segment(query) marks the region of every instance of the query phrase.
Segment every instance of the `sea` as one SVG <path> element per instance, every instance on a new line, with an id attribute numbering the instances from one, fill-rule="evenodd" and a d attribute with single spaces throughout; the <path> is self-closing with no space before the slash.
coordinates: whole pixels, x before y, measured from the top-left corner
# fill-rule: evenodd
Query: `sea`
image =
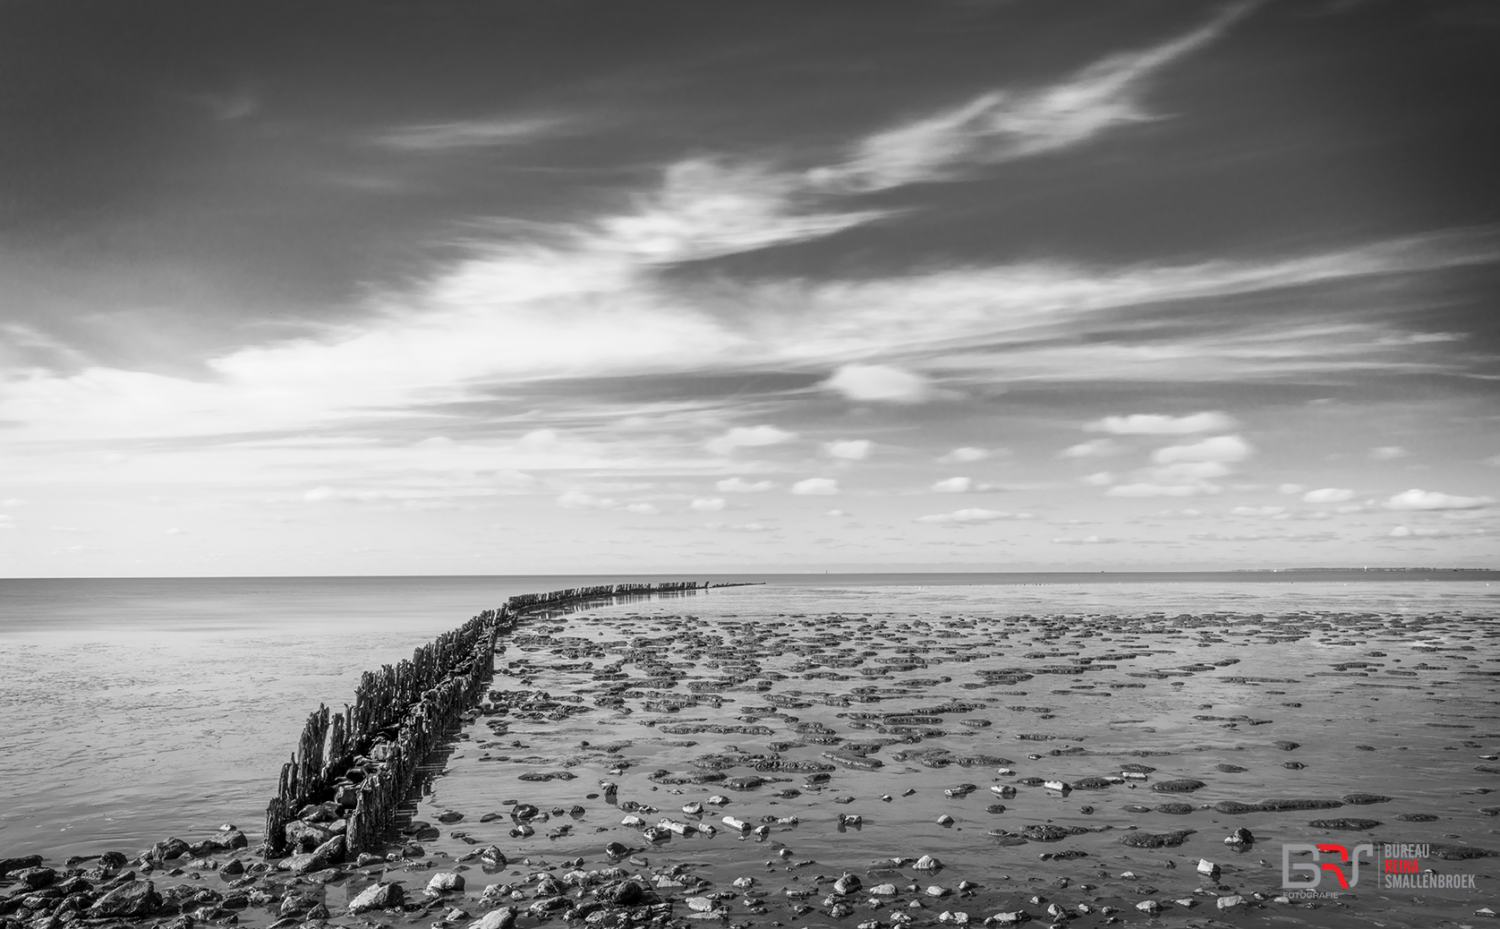
<path id="1" fill-rule="evenodd" d="M 698 593 L 690 606 L 697 615 L 755 617 L 894 611 L 898 615 L 1076 616 L 1081 624 L 1106 615 L 1178 614 L 1377 613 L 1393 616 L 1500 617 L 1500 572 L 1351 572 L 1174 574 L 821 574 L 778 575 L 381 577 L 161 579 L 0 579 L 0 857 L 39 853 L 51 858 L 119 850 L 132 856 L 168 835 L 194 839 L 230 822 L 259 838 L 266 804 L 308 714 L 323 704 L 341 710 L 364 671 L 409 657 L 416 647 L 513 595 L 595 584 L 673 580 L 747 584 Z M 588 636 L 587 618 L 562 619 L 579 625 L 568 633 Z"/>

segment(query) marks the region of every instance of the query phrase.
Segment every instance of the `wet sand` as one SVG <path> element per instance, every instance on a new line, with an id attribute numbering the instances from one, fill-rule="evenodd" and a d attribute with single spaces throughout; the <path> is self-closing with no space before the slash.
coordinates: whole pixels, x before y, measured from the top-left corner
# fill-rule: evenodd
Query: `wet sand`
<path id="1" fill-rule="evenodd" d="M 797 614 L 759 609 L 756 597 L 650 600 L 533 619 L 506 643 L 490 697 L 438 766 L 391 861 L 299 878 L 340 922 L 415 923 L 465 925 L 503 902 L 533 925 L 539 875 L 617 868 L 655 887 L 679 918 L 749 926 L 959 925 L 1022 912 L 1043 923 L 1101 924 L 1462 925 L 1494 900 L 1500 800 L 1500 674 L 1499 623 L 1493 617 L 1360 613 L 1019 616 L 974 609 Z M 1387 890 L 1372 865 L 1347 892 L 1325 877 L 1318 900 L 1282 897 L 1282 843 L 1425 844 L 1424 870 L 1474 876 L 1476 890 Z M 407 912 L 344 917 L 346 903 L 383 873 L 418 903 L 432 873 L 457 870 L 466 885 Z M 275 921 L 289 876 L 269 874 L 250 884 L 275 898 L 236 912 L 242 925 Z M 245 878 L 214 875 L 201 864 L 173 879 L 216 887 Z M 507 859 L 498 868 L 480 855 L 492 845 Z M 1254 842 L 1225 844 L 1241 828 Z"/>

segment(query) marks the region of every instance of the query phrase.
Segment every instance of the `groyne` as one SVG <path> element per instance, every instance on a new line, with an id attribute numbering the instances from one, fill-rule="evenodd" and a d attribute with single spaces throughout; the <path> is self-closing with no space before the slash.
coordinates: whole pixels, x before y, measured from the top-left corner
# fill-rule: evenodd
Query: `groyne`
<path id="1" fill-rule="evenodd" d="M 415 650 L 411 659 L 364 674 L 353 701 L 339 712 L 322 705 L 308 717 L 294 752 L 281 769 L 277 790 L 268 804 L 261 852 L 265 858 L 287 858 L 285 870 L 310 871 L 374 850 L 396 823 L 397 810 L 413 789 L 419 765 L 481 700 L 492 678 L 497 638 L 509 632 L 528 614 L 582 601 L 655 594 L 681 594 L 709 588 L 743 585 L 688 582 L 588 586 L 512 596 L 501 609 L 484 611 L 452 631 Z"/>

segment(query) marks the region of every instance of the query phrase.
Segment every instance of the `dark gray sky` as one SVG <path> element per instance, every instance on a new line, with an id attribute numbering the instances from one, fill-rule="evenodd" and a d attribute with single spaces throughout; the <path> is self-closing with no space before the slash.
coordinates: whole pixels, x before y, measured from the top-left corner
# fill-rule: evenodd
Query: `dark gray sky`
<path id="1" fill-rule="evenodd" d="M 786 567 L 1170 567 L 1353 563 L 1494 564 L 1497 551 L 1500 228 L 1499 13 L 1487 2 L 860 3 L 11 3 L 0 7 L 0 546 L 14 574 L 480 572 Z"/>

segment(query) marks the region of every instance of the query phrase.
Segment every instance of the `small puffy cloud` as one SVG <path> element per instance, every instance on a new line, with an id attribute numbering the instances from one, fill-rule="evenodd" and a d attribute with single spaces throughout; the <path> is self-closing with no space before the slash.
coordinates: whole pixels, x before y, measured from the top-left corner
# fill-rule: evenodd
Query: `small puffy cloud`
<path id="1" fill-rule="evenodd" d="M 1084 458 L 1113 456 L 1123 451 L 1123 447 L 1118 443 L 1110 439 L 1103 438 L 1088 441 L 1070 446 L 1059 452 L 1059 457 L 1070 458 Z"/>
<path id="2" fill-rule="evenodd" d="M 1242 461 L 1252 453 L 1253 447 L 1238 435 L 1223 435 L 1209 438 L 1190 444 L 1163 447 L 1152 454 L 1153 460 L 1159 464 L 1170 464 L 1182 462 L 1216 462 L 1225 463 Z"/>
<path id="3" fill-rule="evenodd" d="M 1278 486 L 1278 492 L 1287 495 L 1293 495 L 1303 493 L 1306 489 L 1304 485 L 1293 483 L 1284 483 Z"/>
<path id="4" fill-rule="evenodd" d="M 1178 417 L 1155 414 L 1135 414 L 1123 416 L 1109 416 L 1085 426 L 1088 431 L 1099 431 L 1119 435 L 1182 435 L 1229 429 L 1235 427 L 1235 421 L 1225 413 L 1214 411 L 1207 411 Z"/>
<path id="5" fill-rule="evenodd" d="M 1158 481 L 1170 483 L 1189 483 L 1209 480 L 1226 476 L 1232 472 L 1224 463 L 1213 461 L 1184 461 L 1152 469 L 1152 474 Z"/>
<path id="6" fill-rule="evenodd" d="M 1393 460 L 1408 457 L 1409 453 L 1406 449 L 1400 446 L 1383 446 L 1370 449 L 1370 457 L 1376 460 Z"/>
<path id="7" fill-rule="evenodd" d="M 1236 506 L 1230 510 L 1231 515 L 1257 517 L 1275 517 L 1286 513 L 1285 507 L 1277 506 L 1262 506 L 1258 507 L 1248 506 Z"/>
<path id="8" fill-rule="evenodd" d="M 1091 535 L 1084 537 L 1060 537 L 1051 539 L 1053 542 L 1059 544 L 1077 544 L 1081 545 L 1096 544 L 1110 544 L 1122 541 L 1121 539 L 1112 537 L 1103 537 L 1096 535 Z"/>
<path id="9" fill-rule="evenodd" d="M 929 381 L 920 375 L 900 368 L 878 365 L 848 364 L 839 368 L 824 385 L 852 400 L 899 403 L 920 403 L 932 398 L 934 391 Z"/>
<path id="10" fill-rule="evenodd" d="M 1080 479 L 1085 484 L 1092 486 L 1107 486 L 1115 483 L 1115 477 L 1111 472 L 1105 471 L 1086 475 Z"/>
<path id="11" fill-rule="evenodd" d="M 848 515 L 846 512 L 839 509 L 831 509 L 826 511 L 824 515 L 830 517 L 842 517 Z"/>
<path id="12" fill-rule="evenodd" d="M 545 451 L 553 449 L 559 444 L 560 437 L 556 429 L 544 428 L 531 431 L 522 436 L 518 442 L 521 448 L 531 451 Z M 450 440 L 442 440 L 450 444 Z"/>
<path id="13" fill-rule="evenodd" d="M 966 493 L 973 489 L 973 482 L 970 478 L 961 476 L 937 481 L 931 487 L 932 492 L 947 493 Z"/>
<path id="14" fill-rule="evenodd" d="M 1202 483 L 1194 484 L 1159 484 L 1147 482 L 1111 486 L 1105 493 L 1109 496 L 1132 498 L 1159 497 L 1186 497 L 1217 494 L 1221 489 L 1214 485 Z"/>
<path id="15" fill-rule="evenodd" d="M 556 500 L 557 505 L 567 508 L 613 509 L 618 507 L 618 503 L 612 499 L 601 497 L 581 491 L 573 490 L 561 494 Z"/>
<path id="16" fill-rule="evenodd" d="M 1341 503 L 1352 499 L 1355 495 L 1353 490 L 1344 488 L 1321 488 L 1306 492 L 1302 499 L 1306 502 L 1318 504 L 1324 504 Z"/>
<path id="17" fill-rule="evenodd" d="M 1490 497 L 1473 497 L 1452 495 L 1415 489 L 1411 489 L 1393 496 L 1385 503 L 1386 508 L 1396 510 L 1453 510 L 1474 509 L 1486 506 L 1494 502 Z"/>
<path id="18" fill-rule="evenodd" d="M 735 477 L 719 480 L 714 486 L 719 492 L 732 493 L 754 493 L 767 491 L 775 487 L 774 483 L 768 480 L 749 482 L 739 477 Z"/>
<path id="19" fill-rule="evenodd" d="M 597 496 L 583 491 L 573 490 L 561 494 L 556 500 L 558 505 L 565 508 L 579 509 L 619 510 L 640 515 L 656 515 L 659 511 L 654 505 L 647 503 L 639 503 L 623 504 L 611 498 Z"/>
<path id="20" fill-rule="evenodd" d="M 868 456 L 873 446 L 872 442 L 868 440 L 838 440 L 823 444 L 824 453 L 832 457 L 847 460 L 863 460 Z"/>
<path id="21" fill-rule="evenodd" d="M 795 434 L 770 425 L 763 424 L 751 427 L 736 427 L 706 443 L 708 450 L 719 455 L 726 455 L 741 447 L 759 447 L 784 443 L 795 439 Z"/>
<path id="22" fill-rule="evenodd" d="M 726 505 L 726 501 L 722 498 L 700 498 L 692 501 L 690 505 L 692 509 L 699 511 L 710 512 L 723 510 Z"/>
<path id="23" fill-rule="evenodd" d="M 1450 534 L 1445 530 L 1436 528 L 1418 527 L 1408 527 L 1404 525 L 1398 525 L 1390 530 L 1388 537 L 1397 539 L 1418 538 L 1441 538 Z"/>
<path id="24" fill-rule="evenodd" d="M 915 522 L 934 524 L 955 524 L 976 523 L 1005 520 L 1028 520 L 1033 518 L 1030 514 L 999 511 L 977 508 L 965 508 L 950 513 L 929 515 L 918 517 Z"/>
<path id="25" fill-rule="evenodd" d="M 810 478 L 794 483 L 791 488 L 791 493 L 798 495 L 835 495 L 840 492 L 836 480 L 828 478 Z"/>
<path id="26" fill-rule="evenodd" d="M 769 531 L 771 527 L 755 522 L 740 524 L 715 523 L 705 523 L 705 528 L 721 531 L 751 533 Z"/>
<path id="27" fill-rule="evenodd" d="M 975 447 L 959 447 L 935 459 L 938 463 L 947 464 L 961 464 L 975 462 L 991 458 L 993 453 L 986 449 Z"/>

